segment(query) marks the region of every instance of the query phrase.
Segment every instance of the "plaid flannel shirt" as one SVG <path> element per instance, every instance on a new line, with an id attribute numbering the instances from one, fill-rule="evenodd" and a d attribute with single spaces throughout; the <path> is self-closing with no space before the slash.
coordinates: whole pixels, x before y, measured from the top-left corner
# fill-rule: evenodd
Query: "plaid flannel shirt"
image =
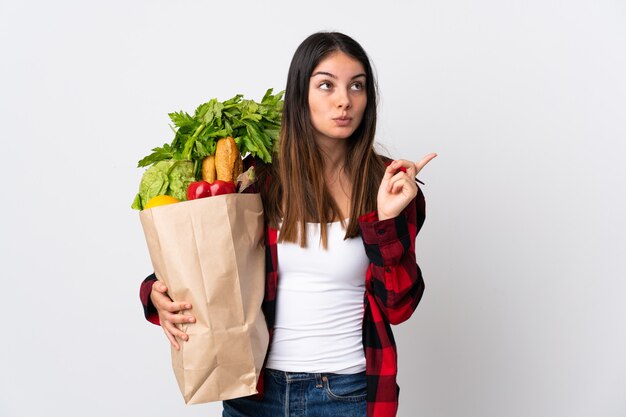
<path id="1" fill-rule="evenodd" d="M 425 220 L 425 204 L 423 192 L 419 188 L 416 198 L 395 218 L 379 221 L 376 210 L 359 217 L 359 222 L 364 248 L 370 262 L 366 274 L 366 291 L 364 296 L 363 343 L 366 361 L 367 391 L 367 417 L 395 417 L 397 412 L 399 389 L 396 381 L 397 371 L 397 349 L 390 324 L 398 324 L 408 319 L 418 305 L 424 290 L 424 282 L 415 258 L 415 239 Z M 262 306 L 270 336 L 270 347 L 275 322 L 276 300 L 278 278 L 277 239 L 278 235 L 277 230 L 266 225 L 265 234 L 266 262 L 266 283 L 264 300 Z M 155 324 L 159 324 L 157 312 L 150 300 L 150 293 L 156 276 L 152 274 L 141 283 L 140 296 L 146 319 Z M 261 395 L 263 391 L 263 376 L 260 377 L 257 389 Z"/>

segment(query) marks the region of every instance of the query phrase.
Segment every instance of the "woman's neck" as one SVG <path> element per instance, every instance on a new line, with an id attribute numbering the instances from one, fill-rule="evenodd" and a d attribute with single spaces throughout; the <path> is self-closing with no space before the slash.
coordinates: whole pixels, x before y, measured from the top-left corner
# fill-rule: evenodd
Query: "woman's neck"
<path id="1" fill-rule="evenodd" d="M 345 159 L 347 151 L 347 141 L 327 138 L 328 139 L 321 139 L 317 138 L 317 143 L 324 161 L 324 171 L 326 176 L 334 176 L 337 172 L 342 170 L 345 164 Z"/>
<path id="2" fill-rule="evenodd" d="M 352 192 L 352 186 L 345 170 L 345 160 L 347 152 L 347 140 L 340 140 L 327 138 L 324 140 L 318 140 L 317 142 L 324 161 L 324 167 L 323 172 L 325 184 L 327 189 L 337 206 L 339 218 L 333 220 L 341 220 L 349 217 L 350 213 L 350 204 Z"/>

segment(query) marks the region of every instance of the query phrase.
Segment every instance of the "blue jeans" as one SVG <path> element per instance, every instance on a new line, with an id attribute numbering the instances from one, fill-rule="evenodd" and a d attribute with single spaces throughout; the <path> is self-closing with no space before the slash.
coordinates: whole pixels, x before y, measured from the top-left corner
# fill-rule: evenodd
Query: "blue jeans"
<path id="1" fill-rule="evenodd" d="M 262 400 L 257 400 L 247 397 L 223 401 L 223 417 L 366 417 L 366 379 L 365 372 L 353 374 L 313 373 L 286 372 L 265 368 L 264 395 Z"/>

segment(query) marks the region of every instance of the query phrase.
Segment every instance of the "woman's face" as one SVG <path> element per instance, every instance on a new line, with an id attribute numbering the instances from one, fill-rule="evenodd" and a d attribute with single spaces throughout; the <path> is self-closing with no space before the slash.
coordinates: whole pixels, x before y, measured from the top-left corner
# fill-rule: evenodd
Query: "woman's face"
<path id="1" fill-rule="evenodd" d="M 361 122 L 367 102 L 367 94 L 365 90 L 366 76 L 363 66 L 360 62 L 342 52 L 333 52 L 320 62 L 318 66 L 313 70 L 310 80 L 308 100 L 310 112 L 311 122 L 315 130 L 315 137 L 318 142 L 348 138 L 357 129 Z"/>

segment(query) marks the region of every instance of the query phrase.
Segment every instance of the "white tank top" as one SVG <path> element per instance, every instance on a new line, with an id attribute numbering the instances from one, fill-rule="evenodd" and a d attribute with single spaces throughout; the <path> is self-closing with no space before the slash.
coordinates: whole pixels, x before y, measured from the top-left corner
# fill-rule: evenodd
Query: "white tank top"
<path id="1" fill-rule="evenodd" d="M 362 341 L 362 326 L 366 272 L 369 262 L 364 250 L 361 236 L 343 241 L 345 232 L 340 222 L 328 223 L 328 249 L 324 250 L 320 242 L 319 223 L 307 223 L 307 248 L 302 248 L 296 243 L 277 243 L 278 269 L 278 284 L 276 302 L 276 319 L 272 344 L 266 367 L 273 369 L 296 372 L 308 372 L 357 373 L 365 370 L 365 359 Z"/>

